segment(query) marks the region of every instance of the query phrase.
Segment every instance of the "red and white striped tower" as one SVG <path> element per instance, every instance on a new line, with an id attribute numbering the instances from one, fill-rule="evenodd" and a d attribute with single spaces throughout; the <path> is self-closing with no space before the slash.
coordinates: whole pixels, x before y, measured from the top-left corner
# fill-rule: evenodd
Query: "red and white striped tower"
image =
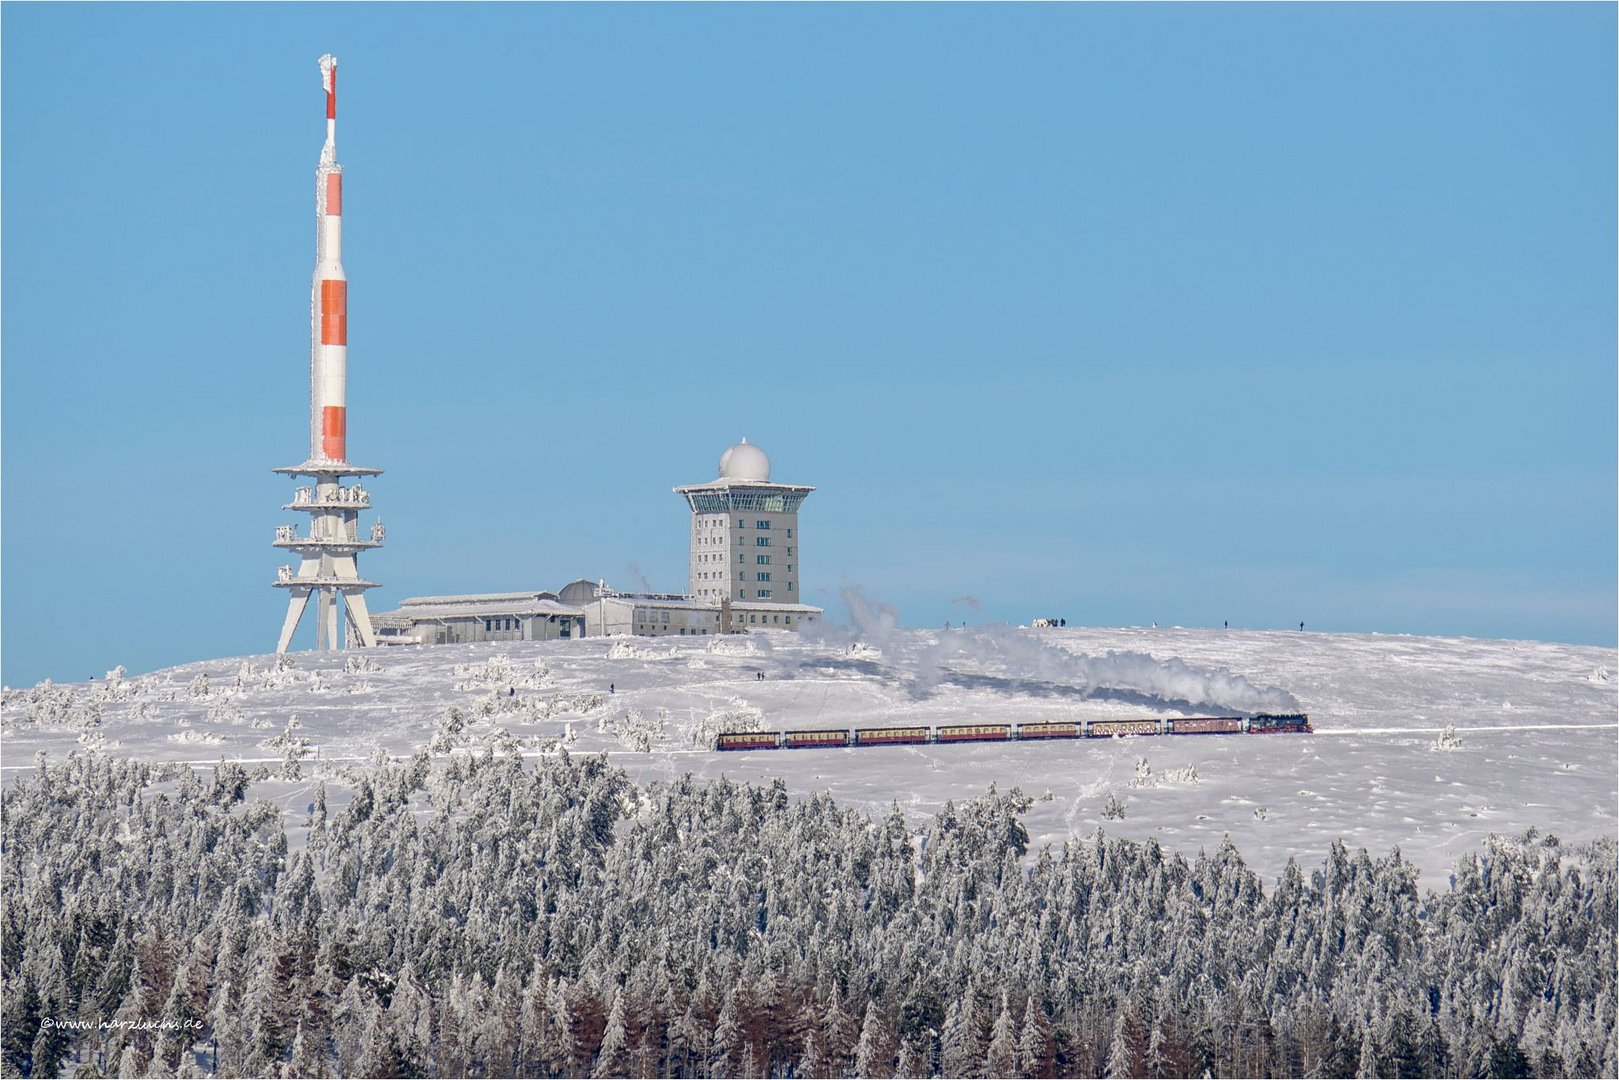
<path id="1" fill-rule="evenodd" d="M 345 486 L 343 478 L 379 475 L 381 470 L 348 464 L 346 443 L 347 335 L 347 280 L 342 265 L 342 165 L 336 161 L 336 59 L 327 54 L 319 60 L 326 100 L 326 136 L 316 173 L 316 260 L 311 299 L 311 439 L 309 460 L 302 465 L 273 470 L 279 474 L 314 477 L 314 484 L 296 489 L 293 501 L 282 508 L 311 514 L 308 534 L 300 534 L 297 526 L 278 526 L 274 546 L 301 556 L 299 569 L 284 565 L 274 586 L 289 590 L 289 605 L 276 650 L 286 652 L 311 595 L 318 597 L 317 648 L 338 648 L 338 607 L 346 613 L 345 645 L 371 647 L 376 643 L 363 592 L 377 584 L 358 577 L 357 552 L 382 545 L 382 523 L 374 522 L 366 539 L 359 534 L 358 513 L 370 507 L 370 496 L 358 482 Z"/>
<path id="2" fill-rule="evenodd" d="M 312 407 L 311 460 L 346 461 L 346 391 L 347 281 L 342 265 L 342 190 L 343 166 L 336 161 L 335 131 L 336 119 L 336 60 L 327 54 L 319 59 L 326 99 L 326 136 L 316 174 L 317 260 L 312 289 Z"/>

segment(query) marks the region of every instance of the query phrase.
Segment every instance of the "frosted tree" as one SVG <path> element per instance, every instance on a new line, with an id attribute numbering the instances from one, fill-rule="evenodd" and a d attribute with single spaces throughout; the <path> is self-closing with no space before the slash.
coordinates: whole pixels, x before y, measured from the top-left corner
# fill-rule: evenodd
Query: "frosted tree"
<path id="1" fill-rule="evenodd" d="M 592 1074 L 597 1080 L 625 1075 L 629 1061 L 629 1036 L 626 1025 L 625 1010 L 626 993 L 621 990 L 614 994 L 601 1044 Z"/>
<path id="2" fill-rule="evenodd" d="M 727 1077 L 739 1075 L 742 1063 L 744 1037 L 737 1008 L 737 995 L 733 993 L 727 997 L 718 1017 L 710 1043 L 709 1063 L 711 1075 L 715 1077 Z M 740 1072 L 745 1076 L 754 1075 L 747 1072 Z"/>
<path id="3" fill-rule="evenodd" d="M 1143 1075 L 1143 1056 L 1139 1049 L 1140 1034 L 1133 1017 L 1127 1009 L 1119 1013 L 1114 1025 L 1104 1075 L 1110 1078 L 1129 1078 Z"/>
<path id="4" fill-rule="evenodd" d="M 317 1077 L 325 1075 L 329 1070 L 322 1040 L 318 1036 L 307 1033 L 301 1022 L 296 1029 L 291 1047 L 290 1058 L 286 1068 L 287 1075 L 298 1077 Z"/>
<path id="5" fill-rule="evenodd" d="M 830 1071 L 835 1075 L 843 1075 L 852 1063 L 860 1032 L 855 1020 L 848 1010 L 842 995 L 834 990 L 827 1003 L 822 1021 L 822 1030 L 825 1034 L 827 1063 Z"/>
<path id="6" fill-rule="evenodd" d="M 745 1043 L 742 1054 L 741 1063 L 741 1075 L 745 1077 L 755 1077 L 764 1075 L 759 1056 L 754 1043 L 750 1040 Z"/>
<path id="7" fill-rule="evenodd" d="M 1171 1068 L 1168 1055 L 1167 1041 L 1162 1016 L 1155 1019 L 1149 1039 L 1144 1064 L 1144 1075 L 1151 1077 L 1164 1077 L 1170 1075 Z"/>
<path id="8" fill-rule="evenodd" d="M 1383 1075 L 1378 1062 L 1376 1048 L 1371 1030 L 1368 1026 L 1363 1028 L 1355 1076 L 1362 1079 L 1367 1078 L 1376 1078 Z"/>
<path id="9" fill-rule="evenodd" d="M 825 1037 L 818 1028 L 813 1028 L 804 1033 L 802 1044 L 802 1051 L 794 1075 L 811 1080 L 821 1080 L 828 1076 L 829 1065 L 825 1047 Z"/>
<path id="10" fill-rule="evenodd" d="M 900 1044 L 900 1055 L 899 1070 L 893 1074 L 899 1077 L 931 1077 L 933 1070 L 928 1064 L 928 1053 L 914 1040 L 903 1040 Z"/>
<path id="11" fill-rule="evenodd" d="M 1014 1056 L 1013 1071 L 1019 1077 L 1036 1077 L 1044 1075 L 1051 1055 L 1051 1035 L 1049 1023 L 1032 994 L 1026 1002 L 1020 1033 Z"/>
<path id="12" fill-rule="evenodd" d="M 576 1068 L 583 1055 L 576 1036 L 573 1004 L 569 985 L 564 978 L 551 983 L 547 1004 L 548 1020 L 541 1034 L 540 1057 L 549 1073 L 562 1073 Z"/>
<path id="13" fill-rule="evenodd" d="M 875 1078 L 893 1076 L 895 1048 L 892 1030 L 879 1011 L 875 999 L 870 999 L 867 1003 L 856 1048 L 854 1066 L 856 1076 Z"/>
<path id="14" fill-rule="evenodd" d="M 983 1067 L 985 1075 L 989 1077 L 1011 1077 L 1016 1069 L 1016 1049 L 1015 1026 L 1008 991 L 1002 990 L 1000 1003 L 992 1029 Z"/>
<path id="15" fill-rule="evenodd" d="M 941 1068 L 944 1074 L 951 1077 L 974 1077 L 979 1075 L 984 1059 L 984 1047 L 981 1034 L 982 1026 L 982 1015 L 970 986 L 950 1007 L 940 1033 L 941 1057 Z"/>

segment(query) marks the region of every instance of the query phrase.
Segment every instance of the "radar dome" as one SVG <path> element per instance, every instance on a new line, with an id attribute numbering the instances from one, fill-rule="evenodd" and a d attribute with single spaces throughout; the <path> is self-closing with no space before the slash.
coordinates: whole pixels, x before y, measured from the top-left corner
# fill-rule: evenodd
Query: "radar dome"
<path id="1" fill-rule="evenodd" d="M 577 606 L 587 604 L 597 599 L 600 592 L 597 584 L 586 579 L 578 579 L 563 587 L 558 595 L 558 599 L 563 603 Z"/>
<path id="2" fill-rule="evenodd" d="M 768 456 L 759 448 L 743 439 L 726 450 L 719 461 L 719 475 L 721 479 L 744 481 L 767 482 L 770 477 L 770 462 Z"/>

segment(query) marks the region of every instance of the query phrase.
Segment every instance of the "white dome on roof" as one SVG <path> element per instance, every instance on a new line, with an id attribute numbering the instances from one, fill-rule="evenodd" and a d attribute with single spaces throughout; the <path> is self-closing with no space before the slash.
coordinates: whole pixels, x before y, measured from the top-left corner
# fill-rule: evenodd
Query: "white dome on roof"
<path id="1" fill-rule="evenodd" d="M 768 456 L 758 447 L 743 440 L 727 449 L 719 461 L 719 478 L 724 479 L 746 481 L 767 482 L 770 477 L 770 462 Z"/>
<path id="2" fill-rule="evenodd" d="M 577 605 L 587 604 L 597 599 L 600 591 L 596 583 L 582 578 L 569 583 L 560 590 L 556 597 L 563 603 Z"/>

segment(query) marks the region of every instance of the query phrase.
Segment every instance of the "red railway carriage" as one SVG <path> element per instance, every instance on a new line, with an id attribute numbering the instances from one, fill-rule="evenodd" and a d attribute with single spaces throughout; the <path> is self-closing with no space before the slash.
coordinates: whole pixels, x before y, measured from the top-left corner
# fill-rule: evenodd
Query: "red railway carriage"
<path id="1" fill-rule="evenodd" d="M 779 745 L 779 732 L 740 732 L 738 733 L 721 733 L 717 739 L 717 750 L 724 751 L 759 749 L 775 749 Z"/>
<path id="2" fill-rule="evenodd" d="M 1090 721 L 1087 733 L 1090 737 L 1100 737 L 1146 735 L 1158 735 L 1160 730 L 1158 720 L 1130 720 L 1128 721 Z"/>
<path id="3" fill-rule="evenodd" d="M 848 746 L 849 732 L 845 730 L 821 730 L 817 731 L 787 731 L 782 745 L 788 748 L 837 747 Z"/>
<path id="4" fill-rule="evenodd" d="M 855 730 L 855 741 L 858 746 L 893 744 L 915 744 L 926 743 L 928 738 L 928 727 L 901 727 L 899 728 L 872 728 Z"/>
<path id="5" fill-rule="evenodd" d="M 1075 722 L 1039 722 L 1020 724 L 1018 730 L 1019 740 L 1062 738 L 1076 738 L 1080 736 L 1079 724 Z"/>
<path id="6" fill-rule="evenodd" d="M 1170 734 L 1240 733 L 1242 729 L 1241 717 L 1204 717 L 1200 718 L 1175 718 L 1169 722 Z"/>
<path id="7" fill-rule="evenodd" d="M 991 725 L 941 725 L 938 729 L 938 739 L 939 743 L 966 741 L 1002 741 L 1009 740 L 1011 736 L 1010 724 L 993 724 Z"/>

